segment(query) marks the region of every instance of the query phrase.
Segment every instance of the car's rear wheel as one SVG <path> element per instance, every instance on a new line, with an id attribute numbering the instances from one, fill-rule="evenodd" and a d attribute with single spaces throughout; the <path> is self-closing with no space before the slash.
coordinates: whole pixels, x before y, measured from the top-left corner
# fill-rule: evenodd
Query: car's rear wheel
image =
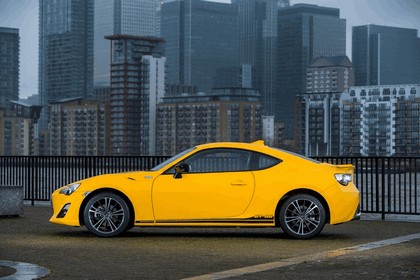
<path id="1" fill-rule="evenodd" d="M 314 196 L 306 194 L 293 195 L 285 201 L 281 207 L 279 217 L 280 226 L 286 234 L 294 238 L 303 239 L 314 237 L 322 231 L 326 222 L 326 214 L 325 209 L 321 202 Z"/>
<path id="2" fill-rule="evenodd" d="M 85 225 L 90 232 L 101 237 L 111 237 L 119 235 L 128 229 L 130 222 L 130 212 L 127 204 L 124 199 L 114 193 L 104 192 L 105 193 L 100 193 L 94 196 L 88 201 L 84 210 L 84 221 Z"/>

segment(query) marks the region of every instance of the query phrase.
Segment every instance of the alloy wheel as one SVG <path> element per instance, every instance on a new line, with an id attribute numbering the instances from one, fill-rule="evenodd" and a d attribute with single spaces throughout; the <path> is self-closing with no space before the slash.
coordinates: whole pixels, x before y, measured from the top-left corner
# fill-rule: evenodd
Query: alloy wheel
<path id="1" fill-rule="evenodd" d="M 127 205 L 124 200 L 115 194 L 110 193 L 108 194 L 99 194 L 91 199 L 86 206 L 84 216 L 85 214 L 85 223 L 87 228 L 96 235 L 105 237 L 117 235 L 126 230 L 129 218 L 129 213 Z"/>
<path id="2" fill-rule="evenodd" d="M 290 198 L 286 201 L 281 210 L 280 223 L 284 231 L 289 235 L 296 238 L 309 238 L 318 234 L 323 228 L 325 224 L 325 211 L 323 205 L 315 197 L 308 195 L 298 195 Z"/>

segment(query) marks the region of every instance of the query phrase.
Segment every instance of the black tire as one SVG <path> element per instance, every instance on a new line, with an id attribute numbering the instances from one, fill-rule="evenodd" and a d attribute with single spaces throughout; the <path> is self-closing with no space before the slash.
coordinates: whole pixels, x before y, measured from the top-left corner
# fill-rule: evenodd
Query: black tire
<path id="1" fill-rule="evenodd" d="M 325 226 L 326 220 L 326 214 L 324 206 L 318 199 L 311 195 L 302 194 L 292 196 L 285 201 L 281 207 L 279 214 L 279 222 L 282 229 L 288 236 L 298 239 L 306 239 L 311 238 L 319 234 Z"/>
<path id="2" fill-rule="evenodd" d="M 124 199 L 114 193 L 104 192 L 105 193 L 100 193 L 90 198 L 84 209 L 84 224 L 90 232 L 100 237 L 111 237 L 116 236 L 126 231 L 130 224 L 130 213 L 129 208 Z"/>

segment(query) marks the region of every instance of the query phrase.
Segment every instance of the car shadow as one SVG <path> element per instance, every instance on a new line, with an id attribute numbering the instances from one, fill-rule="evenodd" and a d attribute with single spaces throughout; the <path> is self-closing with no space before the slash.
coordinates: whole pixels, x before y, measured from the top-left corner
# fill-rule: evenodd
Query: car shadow
<path id="1" fill-rule="evenodd" d="M 134 228 L 118 236 L 111 238 L 113 239 L 136 238 L 145 238 L 149 239 L 166 238 L 176 239 L 195 238 L 218 238 L 216 239 L 224 238 L 228 239 L 232 238 L 255 239 L 268 239 L 291 240 L 297 240 L 290 237 L 278 228 L 265 228 L 261 229 L 237 228 L 182 228 Z M 77 230 L 70 230 L 58 232 L 54 234 L 64 237 L 89 238 L 100 238 L 102 237 L 97 237 L 85 229 L 78 228 Z M 321 232 L 319 235 L 307 240 L 326 240 L 330 241 L 335 240 L 345 240 L 350 238 L 350 237 L 342 233 Z"/>

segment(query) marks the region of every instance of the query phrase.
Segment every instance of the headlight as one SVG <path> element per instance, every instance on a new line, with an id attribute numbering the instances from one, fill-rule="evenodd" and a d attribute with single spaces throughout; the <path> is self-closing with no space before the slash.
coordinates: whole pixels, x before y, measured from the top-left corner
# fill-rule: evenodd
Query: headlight
<path id="1" fill-rule="evenodd" d="M 74 183 L 76 184 L 72 184 L 62 188 L 60 191 L 60 194 L 69 195 L 70 195 L 77 190 L 77 189 L 80 185 L 80 183 Z"/>
<path id="2" fill-rule="evenodd" d="M 346 186 L 352 181 L 352 175 L 350 174 L 335 174 L 334 176 L 335 178 L 341 185 Z"/>

